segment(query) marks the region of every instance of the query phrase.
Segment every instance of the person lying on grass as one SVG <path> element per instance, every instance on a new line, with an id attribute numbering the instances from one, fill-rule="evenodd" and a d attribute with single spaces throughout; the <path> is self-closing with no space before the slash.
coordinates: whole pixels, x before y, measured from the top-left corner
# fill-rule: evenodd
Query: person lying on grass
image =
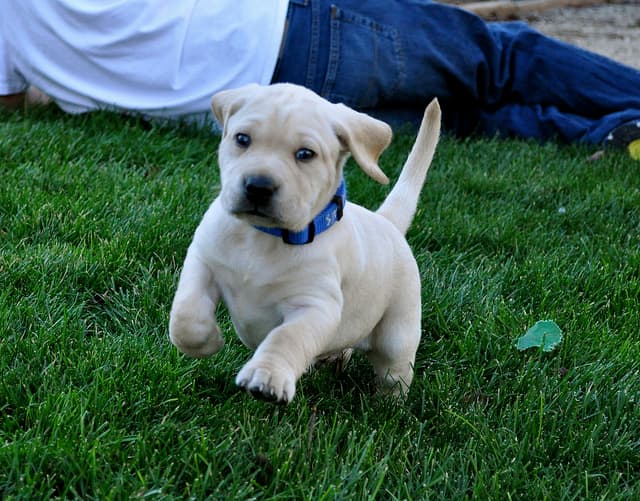
<path id="1" fill-rule="evenodd" d="M 329 100 L 345 104 L 397 125 L 418 120 L 426 104 L 436 96 L 442 105 L 445 130 L 462 137 L 471 133 L 625 147 L 633 157 L 640 159 L 640 71 L 541 34 L 520 22 L 487 22 L 463 9 L 427 1 L 391 0 L 273 0 L 261 2 L 237 0 L 161 2 L 149 0 L 85 3 L 66 0 L 47 2 L 0 0 L 0 103 L 14 107 L 51 98 L 64 112 L 78 113 L 101 109 L 139 114 L 147 118 L 174 119 L 206 123 L 210 119 L 209 100 L 215 92 L 251 83 L 289 82 L 304 85 Z"/>

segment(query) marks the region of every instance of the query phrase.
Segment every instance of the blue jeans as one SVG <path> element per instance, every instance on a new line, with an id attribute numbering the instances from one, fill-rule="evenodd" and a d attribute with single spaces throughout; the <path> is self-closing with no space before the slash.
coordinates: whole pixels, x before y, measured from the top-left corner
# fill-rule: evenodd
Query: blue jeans
<path id="1" fill-rule="evenodd" d="M 611 60 L 543 35 L 520 22 L 488 23 L 475 15 L 455 7 L 419 0 L 291 0 L 282 52 L 273 78 L 273 82 L 290 82 L 306 86 L 331 101 L 343 103 L 396 124 L 402 121 L 417 121 L 427 103 L 436 96 L 442 105 L 444 128 L 462 137 L 477 132 L 489 135 L 599 144 L 614 127 L 632 120 L 640 120 L 640 72 Z"/>

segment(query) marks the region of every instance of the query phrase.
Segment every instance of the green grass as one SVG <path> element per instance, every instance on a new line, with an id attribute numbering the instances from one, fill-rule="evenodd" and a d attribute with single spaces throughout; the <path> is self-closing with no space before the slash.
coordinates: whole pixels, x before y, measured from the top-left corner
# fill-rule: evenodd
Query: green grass
<path id="1" fill-rule="evenodd" d="M 429 175 L 416 220 L 408 236 L 420 265 L 423 282 L 423 338 L 417 357 L 416 378 L 404 406 L 373 397 L 372 371 L 363 357 L 357 357 L 340 380 L 323 371 L 303 376 L 295 401 L 288 407 L 272 407 L 236 390 L 232 379 L 250 354 L 238 341 L 223 310 L 220 315 L 228 346 L 212 359 L 192 360 L 178 354 L 167 337 L 168 313 L 184 255 L 198 221 L 219 187 L 214 138 L 202 130 L 150 128 L 110 115 L 74 117 L 35 112 L 0 115 L 0 493 L 2 499 L 92 498 L 343 499 L 638 499 L 640 495 L 640 230 L 640 165 L 613 153 L 594 163 L 587 160 L 593 149 L 510 141 L 443 139 Z M 553 353 L 515 350 L 514 341 L 539 319 L 552 319 L 564 330 L 565 340 Z M 350 164 L 347 177 L 351 199 L 374 208 L 387 193 Z M 394 180 L 413 138 L 399 135 L 381 163 Z"/>

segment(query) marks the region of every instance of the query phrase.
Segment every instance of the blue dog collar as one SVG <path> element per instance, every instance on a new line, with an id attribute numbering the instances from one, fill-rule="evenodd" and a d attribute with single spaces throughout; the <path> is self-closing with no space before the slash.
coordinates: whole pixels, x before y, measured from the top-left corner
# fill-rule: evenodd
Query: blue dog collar
<path id="1" fill-rule="evenodd" d="M 306 228 L 298 232 L 289 231 L 285 229 L 259 226 L 253 226 L 258 230 L 268 234 L 280 237 L 286 243 L 292 245 L 302 245 L 310 243 L 314 240 L 315 236 L 327 230 L 334 224 L 342 218 L 344 207 L 346 203 L 346 185 L 343 178 L 334 196 L 330 202 L 309 224 Z"/>

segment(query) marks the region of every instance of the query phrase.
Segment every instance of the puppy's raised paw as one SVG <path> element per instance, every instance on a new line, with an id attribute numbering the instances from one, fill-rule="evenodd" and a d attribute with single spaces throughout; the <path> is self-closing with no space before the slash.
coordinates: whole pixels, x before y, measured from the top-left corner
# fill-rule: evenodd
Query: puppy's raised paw
<path id="1" fill-rule="evenodd" d="M 174 304 L 170 317 L 169 334 L 171 342 L 182 352 L 192 357 L 199 358 L 206 357 L 219 352 L 225 343 L 220 328 L 216 323 L 214 313 L 216 307 L 209 301 L 203 301 L 205 307 L 187 308 L 180 304 Z"/>
<path id="2" fill-rule="evenodd" d="M 295 392 L 295 378 L 293 374 L 278 368 L 271 368 L 259 363 L 251 361 L 245 365 L 236 378 L 236 385 L 244 389 L 257 399 L 279 404 L 287 404 L 293 399 Z"/>

